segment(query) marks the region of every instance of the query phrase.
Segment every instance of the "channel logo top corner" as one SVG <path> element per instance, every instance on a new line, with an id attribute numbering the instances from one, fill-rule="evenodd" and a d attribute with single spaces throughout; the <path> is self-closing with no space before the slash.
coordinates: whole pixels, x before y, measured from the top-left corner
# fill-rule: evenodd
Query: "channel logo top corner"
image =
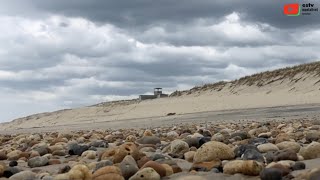
<path id="1" fill-rule="evenodd" d="M 285 15 L 290 16 L 299 16 L 300 14 L 301 9 L 299 4 L 297 3 L 293 3 L 295 4 L 285 4 L 284 7 L 283 11 Z"/>

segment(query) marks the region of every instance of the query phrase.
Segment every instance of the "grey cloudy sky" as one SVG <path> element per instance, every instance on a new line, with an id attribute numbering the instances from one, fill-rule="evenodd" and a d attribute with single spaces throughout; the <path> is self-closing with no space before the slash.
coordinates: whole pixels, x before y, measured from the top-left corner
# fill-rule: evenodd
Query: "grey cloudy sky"
<path id="1" fill-rule="evenodd" d="M 225 0 L 221 1 L 207 0 L 181 0 L 177 1 L 167 0 L 156 1 L 138 0 L 67 0 L 11 0 L 0 3 L 0 122 L 34 113 L 89 105 L 105 101 L 134 98 L 139 94 L 151 93 L 153 87 L 163 87 L 168 92 L 190 88 L 196 85 L 223 80 L 229 80 L 261 71 L 292 65 L 319 60 L 320 54 L 320 12 L 307 16 L 290 17 L 283 15 L 283 5 L 291 2 L 313 3 L 320 8 L 320 0 L 296 1 L 283 0 L 279 1 Z"/>

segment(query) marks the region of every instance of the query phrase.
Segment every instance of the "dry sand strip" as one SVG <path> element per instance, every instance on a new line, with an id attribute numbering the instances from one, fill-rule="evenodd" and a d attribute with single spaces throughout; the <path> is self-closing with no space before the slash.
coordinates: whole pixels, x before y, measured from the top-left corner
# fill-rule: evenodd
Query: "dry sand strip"
<path id="1" fill-rule="evenodd" d="M 0 131 L 0 134 L 26 133 L 39 132 L 51 132 L 56 131 L 60 132 L 78 130 L 110 129 L 137 128 L 144 128 L 165 127 L 183 124 L 205 124 L 206 122 L 214 124 L 233 122 L 236 123 L 252 121 L 256 122 L 259 121 L 271 121 L 275 120 L 280 121 L 289 121 L 294 119 L 319 120 L 320 118 L 320 104 L 309 104 L 305 105 L 283 106 L 274 107 L 258 108 L 241 109 L 217 111 L 194 113 L 190 113 L 179 115 L 167 116 L 144 118 L 129 119 L 110 121 L 103 122 L 72 124 L 65 126 L 51 126 L 43 127 L 23 128 Z"/>

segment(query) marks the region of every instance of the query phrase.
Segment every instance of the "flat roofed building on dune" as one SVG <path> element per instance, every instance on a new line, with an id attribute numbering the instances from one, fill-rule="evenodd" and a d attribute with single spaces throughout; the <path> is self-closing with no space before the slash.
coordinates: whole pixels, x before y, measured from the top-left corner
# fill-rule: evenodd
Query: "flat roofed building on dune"
<path id="1" fill-rule="evenodd" d="M 168 97 L 168 94 L 163 94 L 162 92 L 162 88 L 154 88 L 154 94 L 152 95 L 141 95 L 139 96 L 139 100 L 154 99 L 159 98 Z"/>

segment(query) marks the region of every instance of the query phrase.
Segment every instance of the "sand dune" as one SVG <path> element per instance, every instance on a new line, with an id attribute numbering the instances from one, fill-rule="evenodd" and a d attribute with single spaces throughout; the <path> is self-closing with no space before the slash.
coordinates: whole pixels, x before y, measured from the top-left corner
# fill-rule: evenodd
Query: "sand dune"
<path id="1" fill-rule="evenodd" d="M 289 68 L 280 69 L 275 71 L 265 72 L 245 77 L 229 82 L 221 82 L 193 88 L 187 91 L 178 91 L 171 94 L 168 98 L 140 101 L 136 100 L 106 103 L 102 103 L 94 106 L 80 108 L 39 114 L 17 119 L 11 122 L 1 124 L 0 130 L 50 126 L 58 125 L 79 124 L 108 121 L 114 121 L 127 119 L 166 116 L 169 113 L 181 114 L 208 111 L 265 107 L 320 103 L 320 62 L 306 64 Z"/>

